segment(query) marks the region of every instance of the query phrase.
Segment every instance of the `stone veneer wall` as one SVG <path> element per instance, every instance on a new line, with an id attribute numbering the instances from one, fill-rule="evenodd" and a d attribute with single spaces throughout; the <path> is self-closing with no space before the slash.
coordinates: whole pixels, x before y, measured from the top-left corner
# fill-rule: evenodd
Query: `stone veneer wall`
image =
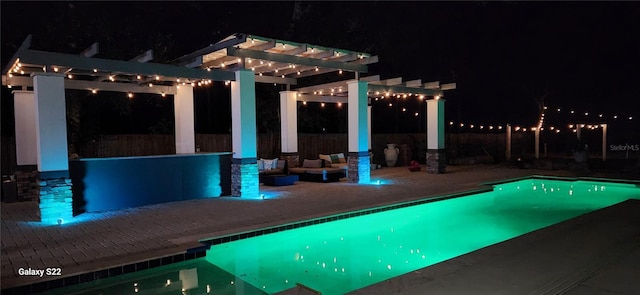
<path id="1" fill-rule="evenodd" d="M 282 153 L 281 157 L 280 158 L 287 161 L 288 168 L 289 167 L 298 167 L 300 163 L 300 158 L 298 153 Z"/>
<path id="2" fill-rule="evenodd" d="M 16 176 L 17 196 L 19 201 L 28 201 L 37 200 L 39 196 L 38 179 L 38 170 L 30 171 L 19 171 L 19 170 L 15 172 Z"/>
<path id="3" fill-rule="evenodd" d="M 358 153 L 349 153 L 348 160 L 348 168 L 347 177 L 349 182 L 356 183 L 370 183 L 370 169 L 371 171 L 370 156 L 359 156 Z"/>
<path id="4" fill-rule="evenodd" d="M 446 152 L 443 148 L 438 150 L 428 150 L 426 156 L 427 173 L 438 174 L 445 173 L 446 169 Z"/>
<path id="5" fill-rule="evenodd" d="M 257 163 L 231 163 L 231 196 L 238 197 L 242 197 L 257 198 L 259 194 L 259 175 Z"/>
<path id="6" fill-rule="evenodd" d="M 72 182 L 70 178 L 66 177 L 59 178 L 40 179 L 38 184 L 39 194 L 39 204 L 41 221 L 46 224 L 59 224 L 69 220 L 73 217 L 72 194 Z"/>

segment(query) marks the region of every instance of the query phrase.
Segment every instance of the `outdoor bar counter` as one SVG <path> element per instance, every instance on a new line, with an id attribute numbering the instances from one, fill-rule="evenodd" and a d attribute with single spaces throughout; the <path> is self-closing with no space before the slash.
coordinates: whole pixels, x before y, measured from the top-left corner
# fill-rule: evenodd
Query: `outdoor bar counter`
<path id="1" fill-rule="evenodd" d="M 69 170 L 73 185 L 72 189 L 73 193 L 74 215 L 86 212 L 91 212 L 129 208 L 152 204 L 194 199 L 217 197 L 231 194 L 231 152 L 222 152 L 218 153 L 205 153 L 128 157 L 96 158 L 87 158 L 69 161 Z"/>

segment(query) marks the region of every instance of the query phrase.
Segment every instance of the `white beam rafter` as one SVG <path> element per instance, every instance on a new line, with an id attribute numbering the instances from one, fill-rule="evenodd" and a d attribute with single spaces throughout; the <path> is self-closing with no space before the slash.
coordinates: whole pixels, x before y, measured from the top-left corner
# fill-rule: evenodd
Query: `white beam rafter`
<path id="1" fill-rule="evenodd" d="M 91 57 L 99 53 L 99 43 L 97 42 L 95 42 L 88 48 L 83 51 L 80 55 L 84 56 L 85 57 Z"/>
<path id="2" fill-rule="evenodd" d="M 316 72 L 315 68 L 313 71 L 308 71 L 305 73 L 300 73 L 302 74 L 297 76 L 300 77 L 305 77 L 322 74 L 339 71 L 338 70 L 340 69 L 326 68 L 319 68 Z M 375 63 L 379 62 L 378 61 L 378 56 L 370 56 L 372 57 L 363 58 L 349 62 L 347 63 L 350 64 L 361 64 L 365 65 Z"/>
<path id="3" fill-rule="evenodd" d="M 88 58 L 81 56 L 67 54 L 30 50 L 29 49 L 18 51 L 15 55 L 26 63 L 48 66 L 53 65 L 63 65 L 70 68 L 81 70 L 90 71 L 94 69 L 104 72 L 120 73 L 131 75 L 142 75 L 168 77 L 175 77 L 199 79 L 207 79 L 215 81 L 234 81 L 235 77 L 234 73 L 225 71 L 215 70 L 208 71 L 204 69 L 189 68 L 180 66 L 152 63 L 138 63 L 126 61 L 95 58 Z"/>
<path id="4" fill-rule="evenodd" d="M 143 63 L 153 60 L 154 57 L 152 48 L 139 55 L 131 59 L 129 60 L 138 62 Z"/>
<path id="5" fill-rule="evenodd" d="M 380 81 L 380 75 L 371 75 L 373 76 L 362 77 L 358 80 L 362 81 L 371 82 L 375 82 Z"/>
<path id="6" fill-rule="evenodd" d="M 395 78 L 387 79 L 383 80 L 375 81 L 370 82 L 370 84 L 381 85 L 398 85 L 402 84 L 402 77 L 399 77 Z"/>
<path id="7" fill-rule="evenodd" d="M 309 58 L 277 54 L 261 51 L 242 49 L 230 47 L 231 48 L 227 48 L 227 53 L 234 56 L 257 59 L 268 60 L 281 63 L 290 64 L 294 64 L 310 66 L 318 66 L 324 68 L 330 68 L 338 70 L 345 70 L 361 72 L 367 72 L 369 68 L 364 64 L 342 62 L 331 60 L 321 60 Z"/>
<path id="8" fill-rule="evenodd" d="M 280 84 L 297 85 L 297 79 L 291 78 L 286 78 L 271 76 L 264 75 L 260 76 L 261 75 L 255 75 L 255 82 L 264 83 L 273 83 Z"/>
<path id="9" fill-rule="evenodd" d="M 247 34 L 235 34 L 228 37 L 221 41 L 204 48 L 183 56 L 173 61 L 174 64 L 183 65 L 187 64 L 192 63 L 194 58 L 205 55 L 226 48 L 230 46 L 234 46 L 245 42 L 247 38 Z"/>
<path id="10" fill-rule="evenodd" d="M 331 89 L 336 89 L 341 88 L 346 91 L 347 89 L 347 82 L 349 81 L 353 81 L 353 79 L 347 79 L 349 80 L 344 80 L 340 81 L 317 85 L 307 87 L 303 87 L 295 89 L 293 90 L 303 94 L 306 93 L 315 93 L 313 92 L 323 91 L 323 93 L 329 94 Z"/>
<path id="11" fill-rule="evenodd" d="M 340 96 L 326 96 L 316 95 L 300 94 L 302 95 L 298 95 L 297 99 L 298 101 L 309 102 L 315 102 L 334 103 L 347 103 L 348 101 L 348 97 Z"/>
<path id="12" fill-rule="evenodd" d="M 94 90 L 99 91 L 106 91 L 123 92 L 142 93 L 163 94 L 171 95 L 175 94 L 175 88 L 172 86 L 155 85 L 154 87 L 142 86 L 129 83 L 124 83 L 104 82 L 79 80 L 65 79 L 65 89 L 85 90 L 90 91 Z M 3 84 L 9 84 L 13 86 L 33 87 L 33 79 L 29 77 L 23 77 L 25 76 L 7 78 L 3 74 Z"/>

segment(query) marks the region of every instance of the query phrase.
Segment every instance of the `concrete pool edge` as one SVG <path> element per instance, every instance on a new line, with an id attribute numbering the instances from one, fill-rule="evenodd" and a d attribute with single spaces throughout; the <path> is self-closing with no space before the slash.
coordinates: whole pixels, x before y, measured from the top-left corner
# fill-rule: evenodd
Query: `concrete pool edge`
<path id="1" fill-rule="evenodd" d="M 348 294 L 520 294 L 557 294 L 565 292 L 598 273 L 603 268 L 616 263 L 635 249 L 640 249 L 640 200 L 630 199 L 620 203 L 591 212 L 490 246 L 399 276 L 353 291 Z M 591 247 L 580 247 L 587 244 Z"/>

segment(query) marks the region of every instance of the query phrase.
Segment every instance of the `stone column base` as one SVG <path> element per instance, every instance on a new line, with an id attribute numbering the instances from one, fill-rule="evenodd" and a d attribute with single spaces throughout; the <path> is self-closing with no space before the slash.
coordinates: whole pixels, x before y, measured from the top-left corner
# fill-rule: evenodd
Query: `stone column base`
<path id="1" fill-rule="evenodd" d="M 287 161 L 288 168 L 289 167 L 298 167 L 299 165 L 299 154 L 296 152 L 292 153 L 282 153 L 281 155 L 281 159 L 283 159 Z"/>
<path id="2" fill-rule="evenodd" d="M 445 173 L 446 169 L 446 153 L 444 149 L 428 149 L 426 156 L 426 162 L 427 168 L 426 166 L 427 173 L 434 174 L 438 174 Z"/>
<path id="3" fill-rule="evenodd" d="M 27 201 L 38 200 L 39 196 L 39 191 L 38 184 L 39 180 L 37 168 L 36 166 L 29 166 L 23 170 L 18 170 L 15 172 L 16 176 L 17 193 L 17 197 L 19 201 Z"/>
<path id="4" fill-rule="evenodd" d="M 68 171 L 58 171 L 54 172 L 40 172 L 38 184 L 40 216 L 42 222 L 46 224 L 62 224 L 73 218 L 73 207 L 72 182 L 68 175 Z"/>
<path id="5" fill-rule="evenodd" d="M 233 158 L 231 166 L 231 196 L 249 198 L 257 198 L 259 195 L 259 175 L 257 161 L 255 158 L 251 159 L 237 159 Z"/>
<path id="6" fill-rule="evenodd" d="M 350 152 L 348 156 L 348 170 L 347 177 L 349 182 L 356 183 L 370 183 L 370 174 L 371 166 L 370 161 L 369 152 L 365 151 L 366 152 Z"/>

